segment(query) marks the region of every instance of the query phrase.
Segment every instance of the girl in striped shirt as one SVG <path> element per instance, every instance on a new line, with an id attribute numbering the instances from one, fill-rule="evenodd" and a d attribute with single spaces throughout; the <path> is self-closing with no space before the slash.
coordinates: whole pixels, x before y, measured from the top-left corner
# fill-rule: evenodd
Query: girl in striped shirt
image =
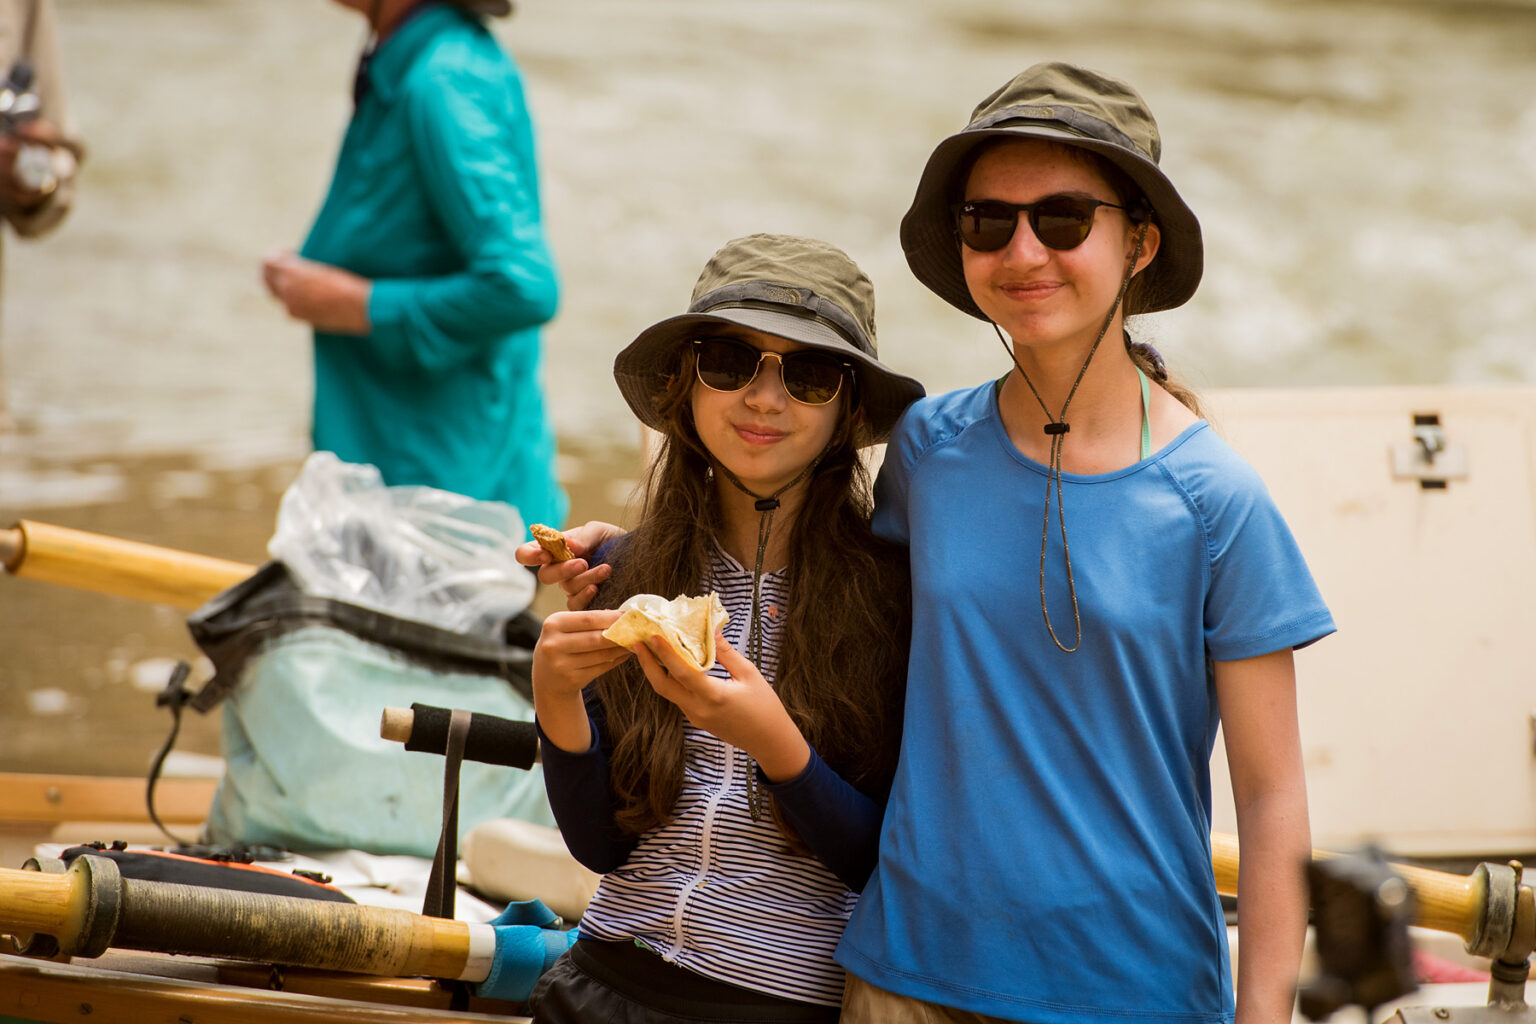
<path id="1" fill-rule="evenodd" d="M 630 534 L 560 569 L 601 583 L 572 598 L 573 611 L 549 615 L 534 654 L 533 682 L 550 803 L 573 855 L 604 877 L 580 924 L 580 940 L 540 980 L 528 1004 L 536 1021 L 836 1021 L 845 978 L 831 954 L 876 857 L 880 821 L 896 758 L 909 628 L 906 560 L 870 534 L 870 486 L 858 449 L 884 440 L 898 415 L 923 389 L 876 359 L 872 284 L 846 255 L 825 243 L 790 236 L 755 235 L 726 244 L 705 266 L 687 312 L 647 328 L 616 358 L 615 377 L 632 411 L 664 438 L 650 471 L 640 522 Z M 717 592 L 730 617 L 716 643 L 718 662 L 702 672 L 656 641 L 626 651 L 600 635 L 619 615 L 613 608 L 633 594 L 700 595 Z"/>

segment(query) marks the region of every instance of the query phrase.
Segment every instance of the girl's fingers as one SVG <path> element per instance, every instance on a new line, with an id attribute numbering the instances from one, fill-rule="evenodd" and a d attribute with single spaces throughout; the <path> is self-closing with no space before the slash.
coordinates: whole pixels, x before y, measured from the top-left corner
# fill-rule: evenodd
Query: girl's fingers
<path id="1" fill-rule="evenodd" d="M 600 634 L 591 634 L 597 639 L 593 643 L 584 639 L 567 643 L 559 643 L 549 646 L 548 650 L 551 656 L 573 663 L 579 660 L 583 663 L 620 662 L 629 656 L 629 650 L 602 639 Z"/>
<path id="2" fill-rule="evenodd" d="M 568 596 L 578 592 L 588 587 L 594 587 L 600 585 L 612 576 L 612 566 L 606 563 L 601 563 L 569 577 L 560 584 Z M 573 562 L 579 562 L 583 567 L 588 564 L 582 559 L 574 559 Z"/>
<path id="3" fill-rule="evenodd" d="M 586 555 L 597 550 L 603 543 L 624 535 L 626 531 L 616 525 L 601 521 L 587 521 L 589 522 L 565 530 L 564 534 L 568 545 L 579 555 Z"/>
<path id="4" fill-rule="evenodd" d="M 572 669 L 579 670 L 601 669 L 605 671 L 610 668 L 626 660 L 631 656 L 631 652 L 623 648 L 614 648 L 610 651 L 600 651 L 568 655 L 568 663 Z"/>
<path id="5" fill-rule="evenodd" d="M 717 631 L 715 638 L 716 657 L 720 664 L 733 676 L 739 676 L 739 669 L 753 667 L 751 662 L 734 649 L 724 637 L 723 632 Z"/>
<path id="6" fill-rule="evenodd" d="M 518 546 L 513 553 L 517 563 L 527 566 L 542 566 L 550 563 L 552 556 L 539 544 L 535 541 L 530 541 Z"/>
<path id="7" fill-rule="evenodd" d="M 540 565 L 538 572 L 538 578 L 541 584 L 558 586 L 569 594 L 573 578 L 588 570 L 588 564 L 584 559 L 574 558 L 559 562 L 551 561 L 548 553 L 544 551 L 545 559 Z"/>
<path id="8" fill-rule="evenodd" d="M 761 673 L 752 662 L 733 648 L 725 638 L 722 632 L 717 631 L 715 639 L 716 655 L 718 661 L 735 680 L 754 680 L 762 678 Z"/>
<path id="9" fill-rule="evenodd" d="M 677 652 L 667 641 L 653 636 L 645 641 L 645 645 L 668 675 L 686 688 L 693 688 L 689 685 L 701 674 L 697 666 Z"/>
<path id="10" fill-rule="evenodd" d="M 634 653 L 647 679 L 659 695 L 675 703 L 676 687 L 675 681 L 670 677 L 665 668 L 657 659 L 654 653 L 644 644 L 637 644 L 634 648 Z"/>
<path id="11" fill-rule="evenodd" d="M 589 633 L 593 634 L 589 639 L 595 648 L 609 642 L 601 639 L 601 632 L 609 627 L 621 617 L 621 613 L 614 609 L 597 609 L 550 613 L 545 619 L 543 629 L 573 637 Z"/>

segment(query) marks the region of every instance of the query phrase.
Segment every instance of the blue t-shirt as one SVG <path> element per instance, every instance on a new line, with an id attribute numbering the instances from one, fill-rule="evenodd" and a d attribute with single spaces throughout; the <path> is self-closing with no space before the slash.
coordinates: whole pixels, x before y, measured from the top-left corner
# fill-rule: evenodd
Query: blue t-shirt
<path id="1" fill-rule="evenodd" d="M 1111 1018 L 1133 1021 L 1219 1022 L 1233 1018 L 1233 996 L 1224 924 L 1211 866 L 1209 765 L 1219 714 L 1206 659 L 1237 660 L 1310 643 L 1335 629 L 1292 536 L 1255 472 L 1201 421 L 1150 458 L 1114 473 L 1061 477 L 1068 540 L 1082 618 L 1082 648 L 1065 654 L 1050 639 L 1040 609 L 1040 537 L 1049 469 L 1024 457 L 1007 437 L 991 382 L 915 403 L 896 427 L 877 485 L 876 533 L 911 546 L 914 624 L 902 753 L 881 835 L 880 860 L 839 948 L 838 959 L 852 973 L 893 992 L 986 1014 L 1047 1024 Z M 1055 507 L 1046 559 L 1046 598 L 1057 635 L 1070 647 L 1075 631 Z"/>

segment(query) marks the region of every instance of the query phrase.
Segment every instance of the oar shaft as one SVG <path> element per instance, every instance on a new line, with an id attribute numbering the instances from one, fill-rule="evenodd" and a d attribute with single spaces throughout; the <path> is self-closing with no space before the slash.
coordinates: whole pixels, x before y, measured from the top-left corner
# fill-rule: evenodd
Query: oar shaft
<path id="1" fill-rule="evenodd" d="M 389 977 L 435 977 L 482 981 L 488 968 L 486 926 L 424 916 L 409 911 L 169 883 L 122 878 L 110 859 L 82 856 L 63 874 L 0 868 L 0 933 L 34 933 L 53 936 L 64 954 L 96 956 L 108 947 L 250 960 Z"/>
<path id="2" fill-rule="evenodd" d="M 470 953 L 469 925 L 455 920 L 433 918 L 402 910 L 149 881 L 123 879 L 123 910 L 113 943 L 118 948 L 157 951 L 189 955 L 220 956 L 389 977 L 461 977 Z"/>
<path id="3" fill-rule="evenodd" d="M 197 608 L 219 592 L 250 576 L 255 570 L 251 565 L 24 520 L 11 529 L 0 530 L 0 565 L 18 577 L 169 605 L 188 610 Z"/>
<path id="4" fill-rule="evenodd" d="M 1487 904 L 1487 886 L 1483 876 L 1476 872 L 1471 876 L 1461 876 L 1400 864 L 1392 864 L 1393 870 L 1404 878 L 1416 897 L 1417 911 L 1414 923 L 1422 927 L 1457 935 L 1470 944 L 1479 931 Z M 1217 890 L 1224 895 L 1236 895 L 1239 869 L 1238 837 L 1225 833 L 1212 833 L 1212 858 Z M 1313 860 L 1337 857 L 1337 853 L 1314 849 Z"/>

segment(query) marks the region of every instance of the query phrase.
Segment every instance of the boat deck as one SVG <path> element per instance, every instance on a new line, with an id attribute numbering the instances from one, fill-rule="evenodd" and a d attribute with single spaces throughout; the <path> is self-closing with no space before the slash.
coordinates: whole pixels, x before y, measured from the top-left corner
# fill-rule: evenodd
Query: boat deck
<path id="1" fill-rule="evenodd" d="M 451 992 L 427 979 L 385 979 L 292 968 L 280 971 L 267 965 L 160 954 L 111 951 L 98 958 L 68 962 L 36 960 L 0 952 L 0 1024 L 74 1024 L 86 1018 L 94 1024 L 144 1024 L 161 1021 L 183 1024 L 318 1024 L 322 1022 L 368 1021 L 383 1024 L 463 1024 L 467 1022 L 528 1022 L 513 1003 L 471 998 L 468 1011 L 450 1011 Z"/>

